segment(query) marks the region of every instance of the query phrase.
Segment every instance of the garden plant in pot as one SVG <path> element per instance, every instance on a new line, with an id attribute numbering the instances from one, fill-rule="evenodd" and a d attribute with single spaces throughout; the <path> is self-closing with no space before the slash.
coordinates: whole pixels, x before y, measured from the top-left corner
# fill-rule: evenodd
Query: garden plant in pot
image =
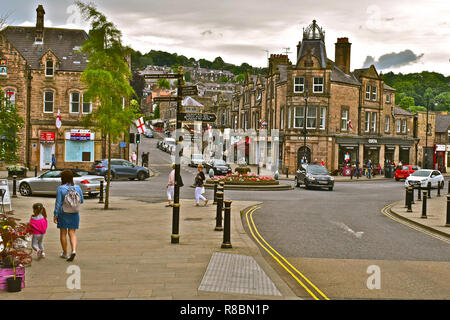
<path id="1" fill-rule="evenodd" d="M 23 268 L 31 263 L 31 255 L 29 249 L 24 248 L 24 243 L 26 243 L 26 238 L 28 234 L 27 228 L 27 224 L 18 222 L 21 220 L 13 217 L 13 213 L 11 210 L 10 212 L 0 213 L 0 248 L 2 260 L 2 267 L 8 269 L 12 268 L 12 277 L 7 278 L 7 288 L 9 292 L 17 292 L 21 290 L 23 278 L 17 275 L 17 270 L 19 267 L 22 271 Z"/>

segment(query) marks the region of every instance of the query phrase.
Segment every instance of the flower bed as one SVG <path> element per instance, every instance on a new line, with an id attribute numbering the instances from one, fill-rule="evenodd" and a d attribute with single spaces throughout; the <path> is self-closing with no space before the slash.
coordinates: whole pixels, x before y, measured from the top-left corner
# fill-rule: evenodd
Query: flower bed
<path id="1" fill-rule="evenodd" d="M 227 185 L 278 185 L 280 182 L 271 177 L 265 176 L 259 176 L 255 174 L 242 174 L 244 175 L 232 174 L 231 173 L 224 176 L 216 176 L 213 178 L 207 180 L 205 183 L 212 184 L 216 181 L 223 182 Z"/>

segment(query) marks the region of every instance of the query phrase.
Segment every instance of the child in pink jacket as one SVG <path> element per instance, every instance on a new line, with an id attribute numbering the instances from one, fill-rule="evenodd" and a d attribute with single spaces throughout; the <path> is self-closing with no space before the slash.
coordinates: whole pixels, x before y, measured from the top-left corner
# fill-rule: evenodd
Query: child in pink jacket
<path id="1" fill-rule="evenodd" d="M 46 211 L 42 203 L 34 203 L 33 206 L 33 214 L 31 217 L 29 224 L 29 231 L 32 235 L 32 247 L 37 253 L 38 259 L 45 258 L 43 243 L 43 239 L 47 229 L 47 218 Z"/>

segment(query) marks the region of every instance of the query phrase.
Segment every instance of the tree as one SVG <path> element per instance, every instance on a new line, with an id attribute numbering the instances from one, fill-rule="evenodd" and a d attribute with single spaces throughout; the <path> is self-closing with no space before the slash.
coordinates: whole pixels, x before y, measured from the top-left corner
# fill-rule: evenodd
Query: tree
<path id="1" fill-rule="evenodd" d="M 411 97 L 406 96 L 402 98 L 399 104 L 400 107 L 405 110 L 408 110 L 410 107 L 415 105 L 415 102 L 413 98 Z"/>
<path id="2" fill-rule="evenodd" d="M 171 87 L 170 82 L 166 79 L 158 79 L 157 83 L 160 88 L 165 88 L 169 90 Z"/>
<path id="3" fill-rule="evenodd" d="M 153 118 L 155 119 L 159 119 L 160 117 L 160 108 L 159 103 L 158 103 L 155 108 L 154 112 L 153 113 Z"/>
<path id="4" fill-rule="evenodd" d="M 130 50 L 122 45 L 120 32 L 113 23 L 107 20 L 106 16 L 99 12 L 94 5 L 76 1 L 78 6 L 85 19 L 91 22 L 91 28 L 88 39 L 84 43 L 80 50 L 89 57 L 89 62 L 81 77 L 82 82 L 87 86 L 86 97 L 95 103 L 97 107 L 92 113 L 84 117 L 85 126 L 94 128 L 107 138 L 108 148 L 108 166 L 105 204 L 104 209 L 109 209 L 109 196 L 111 172 L 111 144 L 118 141 L 124 134 L 128 134 L 128 129 L 134 118 L 134 111 L 123 103 L 133 95 L 134 91 L 129 82 L 132 76 L 126 61 Z"/>
<path id="5" fill-rule="evenodd" d="M 140 72 L 134 71 L 133 74 L 132 78 L 131 85 L 136 94 L 135 96 L 138 101 L 140 101 L 143 95 L 143 91 L 146 85 L 145 80 L 143 76 L 138 73 Z"/>
<path id="6" fill-rule="evenodd" d="M 20 138 L 16 133 L 24 126 L 24 120 L 20 116 L 17 109 L 16 105 L 12 103 L 7 91 L 5 98 L 1 93 L 0 97 L 0 160 L 7 162 L 13 162 L 19 160 L 16 153 L 18 149 L 20 142 Z"/>
<path id="7" fill-rule="evenodd" d="M 189 71 L 187 71 L 184 73 L 184 77 L 186 82 L 190 82 L 192 81 L 191 74 Z"/>

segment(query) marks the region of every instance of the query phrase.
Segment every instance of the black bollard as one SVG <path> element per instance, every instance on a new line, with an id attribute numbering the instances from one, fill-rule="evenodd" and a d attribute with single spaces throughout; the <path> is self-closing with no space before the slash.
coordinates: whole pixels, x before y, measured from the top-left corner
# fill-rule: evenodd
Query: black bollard
<path id="1" fill-rule="evenodd" d="M 431 182 L 428 182 L 427 189 L 428 197 L 430 200 L 431 196 Z"/>
<path id="2" fill-rule="evenodd" d="M 417 200 L 420 201 L 421 201 L 421 197 L 422 189 L 420 184 L 418 187 L 418 195 Z"/>
<path id="3" fill-rule="evenodd" d="M 215 181 L 214 184 L 214 199 L 213 204 L 217 204 L 217 195 L 218 181 Z"/>
<path id="4" fill-rule="evenodd" d="M 450 194 L 450 179 L 448 182 L 448 194 Z"/>
<path id="5" fill-rule="evenodd" d="M 437 197 L 440 197 L 441 196 L 440 191 L 441 187 L 441 183 L 438 182 L 438 186 Z"/>
<path id="6" fill-rule="evenodd" d="M 99 203 L 104 203 L 104 183 L 102 179 L 100 182 L 100 190 L 99 199 Z"/>
<path id="7" fill-rule="evenodd" d="M 427 212 L 426 214 L 427 208 L 427 190 L 423 190 L 423 195 L 422 210 L 422 214 L 421 218 L 426 219 L 427 219 Z"/>
<path id="8" fill-rule="evenodd" d="M 17 198 L 16 189 L 16 183 L 17 177 L 15 174 L 13 177 L 13 193 L 12 198 Z"/>
<path id="9" fill-rule="evenodd" d="M 223 230 L 222 223 L 222 218 L 223 200 L 223 196 L 224 196 L 223 192 L 217 192 L 217 198 L 216 217 L 216 226 L 214 230 L 217 231 L 221 231 Z"/>
<path id="10" fill-rule="evenodd" d="M 446 222 L 445 226 L 448 227 L 450 227 L 450 194 L 447 194 L 447 209 Z"/>
<path id="11" fill-rule="evenodd" d="M 408 208 L 409 196 L 409 187 L 405 187 L 405 203 L 404 207 L 407 208 Z"/>
<path id="12" fill-rule="evenodd" d="M 412 205 L 413 191 L 413 187 L 408 187 L 407 189 L 408 197 L 407 212 L 412 212 Z"/>
<path id="13" fill-rule="evenodd" d="M 34 169 L 35 175 L 36 178 L 37 176 L 37 166 L 35 166 L 35 171 Z"/>
<path id="14" fill-rule="evenodd" d="M 414 187 L 412 186 L 410 186 L 411 190 L 410 189 L 411 195 L 410 193 L 411 199 L 411 204 L 415 204 L 414 199 Z"/>
<path id="15" fill-rule="evenodd" d="M 231 205 L 232 201 L 227 200 L 229 201 L 224 201 L 225 208 L 224 213 L 224 225 L 223 242 L 221 246 L 221 248 L 225 248 L 227 249 L 232 248 L 230 236 L 231 226 Z"/>

